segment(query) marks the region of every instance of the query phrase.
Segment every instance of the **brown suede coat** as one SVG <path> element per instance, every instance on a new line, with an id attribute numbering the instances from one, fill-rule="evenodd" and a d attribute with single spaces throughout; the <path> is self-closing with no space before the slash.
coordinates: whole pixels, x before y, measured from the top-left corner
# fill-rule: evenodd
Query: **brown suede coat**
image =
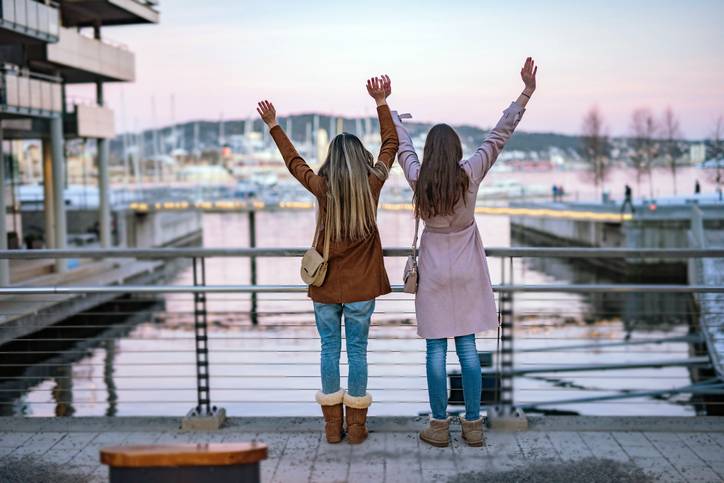
<path id="1" fill-rule="evenodd" d="M 352 242 L 331 242 L 327 274 L 323 285 L 316 287 L 310 286 L 308 294 L 316 303 L 347 303 L 370 300 L 384 294 L 390 293 L 391 289 L 384 265 L 380 238 L 377 227 L 367 238 Z M 323 220 L 326 212 L 327 183 L 325 178 L 315 174 L 296 150 L 281 127 L 275 126 L 270 132 L 291 174 L 316 197 Z M 389 169 L 394 161 L 398 146 L 398 138 L 388 106 L 384 105 L 377 108 L 381 134 L 381 146 L 377 161 L 384 163 Z M 385 181 L 370 173 L 368 180 L 376 204 L 379 200 L 380 192 Z M 316 247 L 319 252 L 323 254 L 324 232 L 323 226 Z"/>

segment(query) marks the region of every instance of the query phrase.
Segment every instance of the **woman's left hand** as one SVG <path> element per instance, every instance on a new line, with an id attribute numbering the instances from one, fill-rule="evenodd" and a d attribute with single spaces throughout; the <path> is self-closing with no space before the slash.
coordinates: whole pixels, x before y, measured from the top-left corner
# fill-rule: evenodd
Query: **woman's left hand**
<path id="1" fill-rule="evenodd" d="M 272 103 L 267 100 L 265 100 L 258 103 L 257 111 L 262 119 L 268 127 L 270 129 L 278 125 L 276 118 L 276 112 L 275 108 Z"/>

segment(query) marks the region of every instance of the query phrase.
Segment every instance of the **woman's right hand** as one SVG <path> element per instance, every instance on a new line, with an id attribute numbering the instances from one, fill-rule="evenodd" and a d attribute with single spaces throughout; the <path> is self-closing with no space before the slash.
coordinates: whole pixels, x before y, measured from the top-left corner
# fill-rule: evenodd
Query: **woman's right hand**
<path id="1" fill-rule="evenodd" d="M 276 117 L 276 112 L 275 108 L 272 103 L 267 100 L 265 100 L 258 103 L 257 111 L 262 119 L 268 127 L 270 129 L 278 125 Z"/>
<path id="2" fill-rule="evenodd" d="M 537 66 L 535 66 L 535 61 L 530 57 L 528 57 L 525 62 L 523 67 L 520 73 L 523 81 L 525 85 L 525 92 L 529 95 L 535 91 L 536 87 L 536 80 Z"/>

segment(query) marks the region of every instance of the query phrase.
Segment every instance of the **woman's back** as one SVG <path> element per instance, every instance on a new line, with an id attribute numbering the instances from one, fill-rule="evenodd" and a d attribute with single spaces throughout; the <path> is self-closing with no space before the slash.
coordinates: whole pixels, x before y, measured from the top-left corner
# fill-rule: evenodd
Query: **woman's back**
<path id="1" fill-rule="evenodd" d="M 310 286 L 308 294 L 315 302 L 326 303 L 346 303 L 373 299 L 391 291 L 383 260 L 381 240 L 376 225 L 373 225 L 366 236 L 353 239 L 331 237 L 327 273 L 324 283 L 320 286 Z M 327 215 L 331 204 L 329 179 L 314 172 L 299 154 L 280 126 L 275 126 L 270 132 L 291 174 L 316 197 L 319 207 L 319 219 L 323 220 L 320 226 L 315 247 L 319 253 L 323 253 Z M 398 147 L 397 136 L 388 105 L 377 107 L 382 141 L 376 164 L 382 164 L 384 170 L 389 171 Z M 386 178 L 370 173 L 367 178 L 369 185 L 369 191 L 375 207 Z"/>

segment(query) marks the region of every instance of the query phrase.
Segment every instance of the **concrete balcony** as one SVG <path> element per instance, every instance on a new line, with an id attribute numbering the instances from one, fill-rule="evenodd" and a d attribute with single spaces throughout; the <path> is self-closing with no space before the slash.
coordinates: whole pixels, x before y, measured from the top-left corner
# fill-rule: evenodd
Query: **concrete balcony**
<path id="1" fill-rule="evenodd" d="M 73 104 L 66 114 L 64 120 L 64 134 L 68 138 L 112 139 L 115 135 L 114 111 L 106 107 L 90 104 Z"/>
<path id="2" fill-rule="evenodd" d="M 5 66 L 0 69 L 0 118 L 42 117 L 46 118 L 58 116 L 62 109 L 62 86 L 59 79 L 23 71 L 12 66 Z"/>
<path id="3" fill-rule="evenodd" d="M 98 22 L 102 25 L 118 25 L 152 23 L 159 23 L 159 13 L 157 9 L 158 2 L 154 0 L 64 0 L 62 7 L 63 25 L 74 27 L 78 26 L 82 27 L 95 26 Z"/>
<path id="4" fill-rule="evenodd" d="M 59 33 L 59 13 L 58 9 L 33 0 L 0 0 L 0 43 L 16 43 L 25 44 L 57 42 Z"/>
<path id="5" fill-rule="evenodd" d="M 28 51 L 31 64 L 44 69 L 48 69 L 56 72 L 62 76 L 66 83 L 85 83 L 99 81 L 108 82 L 119 81 L 126 82 L 135 80 L 135 55 L 124 47 L 82 35 L 75 30 L 60 27 L 58 43 L 30 47 Z"/>

